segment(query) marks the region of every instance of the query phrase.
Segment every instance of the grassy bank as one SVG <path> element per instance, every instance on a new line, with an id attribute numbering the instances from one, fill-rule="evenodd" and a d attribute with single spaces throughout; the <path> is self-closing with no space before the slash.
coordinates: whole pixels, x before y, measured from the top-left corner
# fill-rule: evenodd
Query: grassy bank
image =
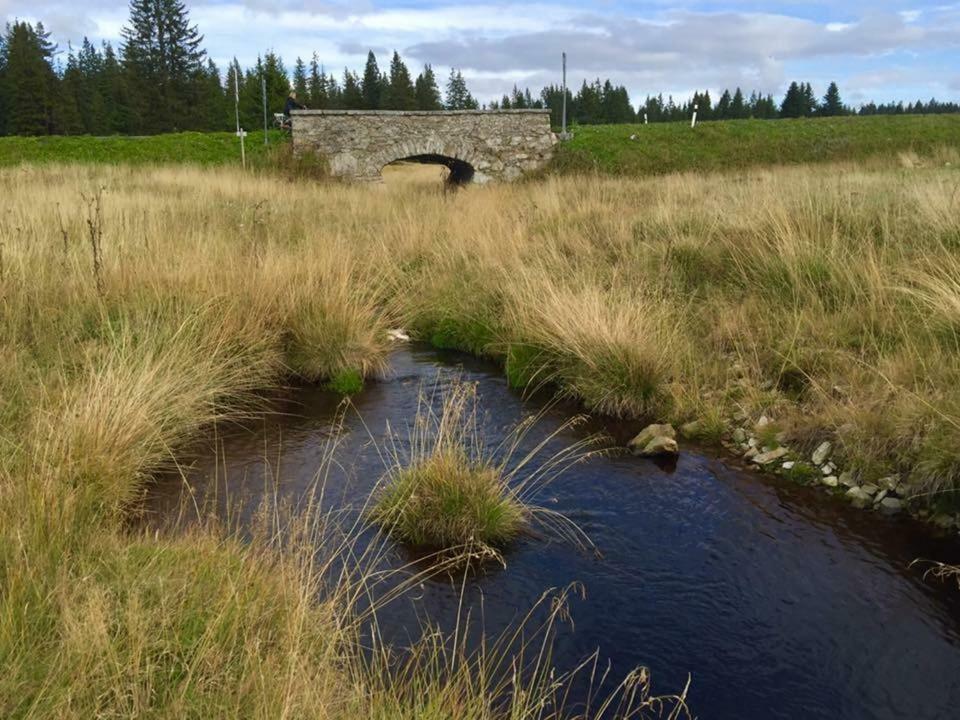
<path id="1" fill-rule="evenodd" d="M 148 136 L 110 136 L 102 137 L 80 136 L 0 137 L 0 167 L 18 165 L 24 163 L 95 163 L 135 165 L 158 164 L 239 165 L 241 160 L 239 139 L 231 132 L 210 133 L 187 132 Z M 255 164 L 263 160 L 272 147 L 264 144 L 264 133 L 253 131 L 248 134 L 245 145 L 248 160 Z M 274 146 L 285 141 L 284 134 L 278 131 L 271 131 L 267 139 Z"/>
<path id="2" fill-rule="evenodd" d="M 574 139 L 563 145 L 553 164 L 555 170 L 563 172 L 597 171 L 620 176 L 646 176 L 688 171 L 720 171 L 761 166 L 825 162 L 877 160 L 888 163 L 904 152 L 931 156 L 941 148 L 960 149 L 960 115 L 853 117 L 781 121 L 747 120 L 702 123 L 693 131 L 686 122 L 643 125 L 583 126 L 574 129 Z"/>
<path id="3" fill-rule="evenodd" d="M 170 464 L 179 446 L 212 420 L 246 414 L 256 407 L 256 390 L 299 376 L 319 382 L 345 375 L 371 380 L 387 366 L 387 328 L 401 326 L 432 342 L 497 358 L 516 386 L 548 382 L 601 413 L 680 422 L 699 419 L 706 435 L 719 436 L 734 417 L 767 418 L 799 448 L 832 438 L 840 461 L 869 479 L 899 471 L 917 494 L 956 488 L 960 479 L 960 173 L 910 156 L 896 170 L 843 165 L 631 180 L 587 176 L 448 194 L 428 185 L 364 187 L 294 183 L 228 168 L 53 165 L 0 170 L 5 212 L 0 221 L 0 597 L 0 715 L 74 717 L 492 717 L 493 671 L 477 664 L 440 662 L 426 645 L 424 669 L 398 675 L 362 662 L 349 599 L 364 594 L 364 579 L 339 578 L 341 592 L 317 594 L 333 580 L 295 549 L 317 543 L 275 543 L 276 527 L 250 546 L 215 528 L 169 538 L 139 535 L 125 526 L 127 510 L 157 468 Z M 545 685 L 513 694 L 516 717 L 550 717 Z"/>

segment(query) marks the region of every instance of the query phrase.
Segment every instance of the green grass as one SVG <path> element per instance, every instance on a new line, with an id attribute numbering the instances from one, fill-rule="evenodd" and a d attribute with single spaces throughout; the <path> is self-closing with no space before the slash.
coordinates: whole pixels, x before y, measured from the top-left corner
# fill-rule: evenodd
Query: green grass
<path id="1" fill-rule="evenodd" d="M 329 389 L 342 395 L 348 396 L 358 394 L 364 389 L 364 379 L 362 374 L 359 370 L 353 369 L 347 369 L 339 372 L 331 378 L 327 384 Z"/>
<path id="2" fill-rule="evenodd" d="M 0 137 L 0 167 L 31 163 L 98 163 L 136 165 L 153 164 L 188 164 L 209 165 L 240 164 L 240 141 L 233 132 L 202 133 L 197 131 L 149 136 L 111 136 L 103 137 L 81 136 Z M 249 132 L 245 144 L 248 161 L 255 163 L 266 155 L 271 148 L 286 141 L 282 132 L 272 130 L 268 135 L 269 145 L 264 145 L 264 132 Z"/>
<path id="3" fill-rule="evenodd" d="M 702 123 L 693 131 L 687 123 L 669 123 L 642 125 L 585 126 L 574 128 L 574 138 L 563 146 L 554 159 L 552 169 L 567 172 L 598 171 L 615 175 L 633 176 L 663 174 L 680 171 L 712 171 L 755 166 L 889 158 L 901 152 L 913 152 L 925 156 L 943 147 L 960 148 L 960 115 L 854 117 L 775 121 L 753 120 Z"/>
<path id="4" fill-rule="evenodd" d="M 371 518 L 385 528 L 395 539 L 415 546 L 443 550 L 473 546 L 503 547 L 516 537 L 524 524 L 525 514 L 522 504 L 512 495 L 495 467 L 469 458 L 466 453 L 457 449 L 445 449 L 395 473 L 385 486 L 372 511 Z"/>

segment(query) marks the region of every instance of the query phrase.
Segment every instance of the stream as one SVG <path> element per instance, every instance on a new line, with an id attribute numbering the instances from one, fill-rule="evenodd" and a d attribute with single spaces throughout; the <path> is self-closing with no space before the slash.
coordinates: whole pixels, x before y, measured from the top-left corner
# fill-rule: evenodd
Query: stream
<path id="1" fill-rule="evenodd" d="M 672 467 L 619 454 L 594 457 L 570 469 L 542 491 L 535 502 L 567 515 L 589 535 L 601 556 L 538 534 L 521 539 L 505 553 L 506 568 L 496 566 L 468 580 L 464 604 L 482 611 L 485 632 L 494 636 L 524 615 L 547 588 L 583 583 L 586 598 L 572 600 L 573 625 L 560 626 L 552 663 L 565 671 L 596 651 L 618 679 L 639 664 L 651 669 L 655 693 L 680 692 L 690 678 L 689 705 L 699 718 L 769 718 L 926 719 L 957 717 L 960 710 L 960 593 L 955 584 L 927 577 L 910 563 L 919 558 L 960 563 L 960 542 L 937 538 L 909 518 L 889 518 L 853 509 L 840 499 L 737 467 L 702 450 L 682 444 L 680 460 Z M 301 503 L 313 482 L 334 424 L 339 397 L 310 386 L 289 389 L 270 399 L 269 413 L 244 425 L 223 427 L 185 455 L 185 476 L 198 503 L 216 496 L 215 506 L 248 523 L 267 492 Z M 484 441 L 496 446 L 521 418 L 546 407 L 543 399 L 526 399 L 509 389 L 497 366 L 463 355 L 412 344 L 393 353 L 390 374 L 353 399 L 324 502 L 356 513 L 385 470 L 380 448 L 388 425 L 403 440 L 415 412 L 420 388 L 461 379 L 477 383 Z M 416 617 L 427 617 L 445 627 L 456 620 L 461 588 L 440 577 L 386 607 L 378 618 L 388 638 L 401 644 L 417 634 Z M 145 500 L 149 523 L 168 519 L 184 506 L 185 485 L 179 474 L 160 477 Z M 598 421 L 563 432 L 542 450 L 545 457 L 601 428 L 623 445 L 636 426 Z M 531 445 L 561 425 L 577 409 L 553 403 L 526 442 Z M 384 561 L 402 565 L 410 555 L 397 547 Z"/>

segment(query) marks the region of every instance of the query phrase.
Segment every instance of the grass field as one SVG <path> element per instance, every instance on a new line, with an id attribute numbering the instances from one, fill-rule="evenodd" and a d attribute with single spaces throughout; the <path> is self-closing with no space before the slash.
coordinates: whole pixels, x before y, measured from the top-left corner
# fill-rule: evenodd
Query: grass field
<path id="1" fill-rule="evenodd" d="M 30 163 L 97 163 L 134 165 L 151 164 L 180 164 L 189 163 L 203 165 L 238 164 L 241 160 L 240 141 L 233 132 L 210 133 L 186 132 L 182 133 L 138 137 L 122 136 L 95 137 L 78 136 L 0 137 L 0 167 Z M 264 133 L 255 131 L 248 134 L 245 145 L 248 160 L 255 165 L 269 153 L 271 146 L 264 144 Z M 270 131 L 268 141 L 275 146 L 286 141 L 284 134 L 278 131 Z"/>
<path id="2" fill-rule="evenodd" d="M 0 172 L 0 462 L 0 717 L 494 717 L 498 658 L 466 662 L 449 657 L 428 635 L 412 670 L 363 655 L 350 601 L 366 592 L 362 564 L 348 577 L 326 575 L 338 562 L 316 565 L 313 552 L 327 523 L 305 517 L 299 542 L 279 542 L 276 523 L 246 544 L 216 526 L 168 536 L 142 535 L 127 524 L 129 509 L 158 468 L 171 466 L 178 448 L 213 421 L 255 411 L 258 391 L 300 377 L 319 382 L 347 374 L 373 381 L 388 366 L 387 328 L 402 326 L 433 343 L 495 358 L 516 387 L 546 382 L 599 413 L 673 421 L 700 420 L 707 437 L 718 438 L 738 414 L 754 419 L 765 415 L 801 449 L 831 438 L 844 465 L 870 479 L 898 471 L 933 503 L 960 484 L 960 157 L 940 146 L 932 158 L 906 152 L 879 165 L 840 164 L 629 180 L 591 175 L 449 193 L 424 182 L 374 188 L 295 182 L 235 168 L 29 164 Z M 550 717 L 556 706 L 541 702 L 557 688 L 546 668 L 507 710 L 515 717 Z"/>
<path id="3" fill-rule="evenodd" d="M 585 126 L 574 128 L 574 140 L 564 145 L 554 162 L 553 169 L 559 172 L 597 171 L 618 176 L 644 176 L 686 171 L 720 171 L 758 166 L 784 165 L 821 162 L 885 160 L 905 151 L 928 156 L 943 146 L 960 150 L 960 115 L 853 117 L 782 121 L 731 121 L 702 123 L 693 131 L 687 123 L 605 126 Z"/>
<path id="4" fill-rule="evenodd" d="M 822 162 L 877 160 L 883 164 L 903 152 L 929 156 L 943 148 L 960 149 L 960 115 L 860 117 L 787 121 L 736 121 L 703 123 L 693 132 L 686 123 L 575 127 L 573 140 L 563 145 L 549 170 L 559 174 L 594 172 L 623 176 L 644 176 L 686 171 L 719 171 L 760 166 Z M 233 133 L 182 133 L 144 137 L 0 137 L 0 167 L 29 163 L 64 163 L 237 165 L 240 161 L 239 141 Z M 281 132 L 270 131 L 268 145 L 264 145 L 262 132 L 250 132 L 246 144 L 248 160 L 254 167 L 270 169 L 276 164 L 278 147 L 288 140 Z"/>

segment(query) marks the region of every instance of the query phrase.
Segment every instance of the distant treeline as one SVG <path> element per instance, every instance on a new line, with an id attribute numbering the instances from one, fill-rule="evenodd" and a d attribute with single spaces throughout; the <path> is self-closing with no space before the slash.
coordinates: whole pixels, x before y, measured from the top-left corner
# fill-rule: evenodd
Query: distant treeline
<path id="1" fill-rule="evenodd" d="M 442 93 L 432 67 L 426 64 L 415 79 L 397 52 L 383 71 L 371 51 L 361 75 L 347 68 L 340 74 L 328 73 L 315 54 L 307 63 L 299 57 L 290 69 L 279 54 L 268 52 L 251 68 L 242 69 L 235 59 L 223 73 L 201 47 L 203 39 L 181 0 L 130 0 L 130 14 L 119 49 L 106 42 L 98 47 L 85 38 L 80 47 L 61 52 L 41 23 L 14 22 L 0 38 L 0 134 L 23 135 L 66 134 L 149 134 L 188 130 L 210 131 L 231 129 L 236 122 L 234 92 L 238 92 L 240 124 L 249 130 L 263 126 L 265 86 L 268 115 L 282 110 L 288 92 L 295 88 L 302 103 L 316 109 L 384 109 L 407 110 L 470 109 L 480 107 L 459 70 L 451 70 Z M 724 91 L 715 102 L 708 91 L 680 101 L 662 95 L 648 96 L 637 109 L 625 87 L 598 80 L 583 83 L 577 93 L 567 90 L 568 122 L 585 125 L 688 120 L 696 107 L 701 121 L 754 118 L 769 119 L 856 114 L 960 113 L 960 104 L 933 101 L 879 105 L 869 103 L 855 110 L 845 105 L 835 82 L 820 99 L 809 83 L 792 83 L 781 103 L 768 94 Z M 560 126 L 564 92 L 560 86 L 548 86 L 536 95 L 518 87 L 488 107 L 510 109 L 549 108 L 553 124 Z"/>

